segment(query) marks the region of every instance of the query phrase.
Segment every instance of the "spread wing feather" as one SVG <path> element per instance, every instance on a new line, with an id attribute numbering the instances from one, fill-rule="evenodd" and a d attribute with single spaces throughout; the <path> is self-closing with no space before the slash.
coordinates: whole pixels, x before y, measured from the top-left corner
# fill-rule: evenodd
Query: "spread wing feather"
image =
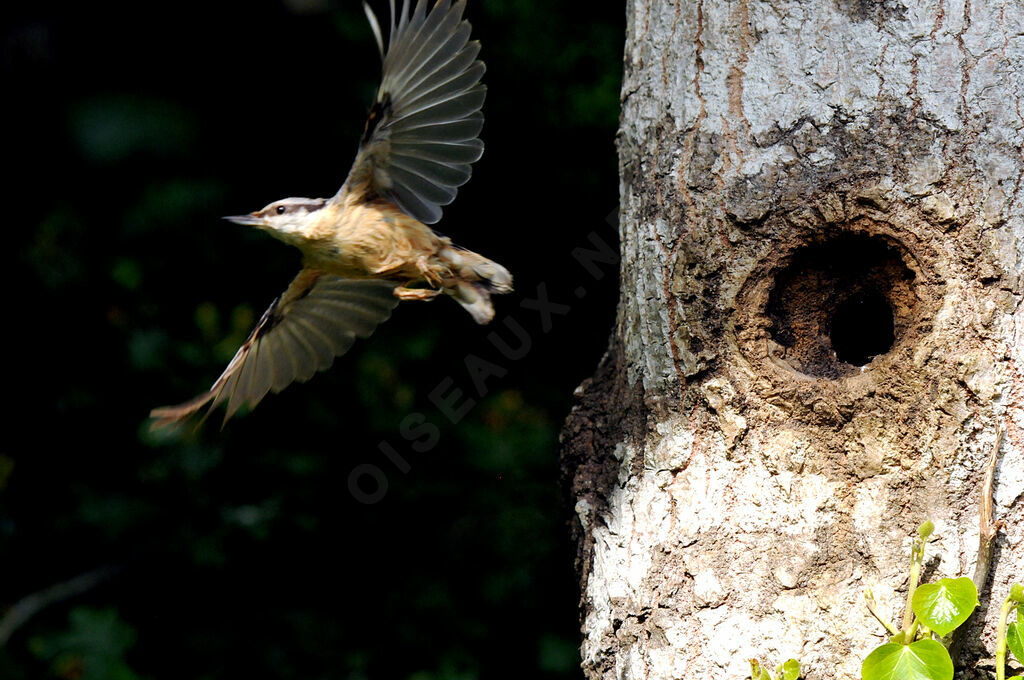
<path id="1" fill-rule="evenodd" d="M 293 382 L 306 382 L 318 371 L 328 368 L 337 356 L 345 353 L 357 339 L 369 336 L 379 324 L 387 319 L 398 302 L 393 293 L 396 284 L 387 281 L 367 279 L 346 279 L 305 268 L 293 281 L 287 290 L 266 311 L 250 335 L 209 391 L 181 405 L 154 409 L 151 413 L 156 428 L 186 419 L 209 403 L 211 411 L 226 401 L 225 422 L 244 405 L 254 407 L 270 391 L 279 392 Z"/>
<path id="2" fill-rule="evenodd" d="M 479 135 L 483 122 L 481 110 L 487 91 L 480 81 L 486 68 L 477 58 L 481 45 L 469 40 L 470 24 L 462 18 L 466 1 L 437 0 L 428 12 L 426 0 L 418 0 L 410 15 L 409 0 L 404 0 L 397 19 L 393 0 L 388 48 L 383 60 L 382 78 L 357 157 L 345 183 L 332 201 L 369 200 L 379 196 L 392 200 L 411 216 L 426 224 L 435 224 L 442 216 L 442 207 L 453 201 L 459 188 L 471 177 L 471 166 L 484 152 Z M 374 17 L 370 20 L 376 36 L 380 27 Z"/>

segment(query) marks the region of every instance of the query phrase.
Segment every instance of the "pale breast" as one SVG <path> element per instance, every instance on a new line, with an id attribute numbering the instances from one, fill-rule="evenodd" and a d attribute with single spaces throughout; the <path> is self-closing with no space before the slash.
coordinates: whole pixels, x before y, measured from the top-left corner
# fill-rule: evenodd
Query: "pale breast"
<path id="1" fill-rule="evenodd" d="M 422 257 L 430 258 L 440 249 L 441 241 L 431 229 L 384 201 L 375 201 L 345 208 L 324 218 L 315 228 L 315 236 L 305 253 L 308 265 L 342 276 L 359 278 L 374 277 L 416 278 L 420 274 L 415 262 Z"/>

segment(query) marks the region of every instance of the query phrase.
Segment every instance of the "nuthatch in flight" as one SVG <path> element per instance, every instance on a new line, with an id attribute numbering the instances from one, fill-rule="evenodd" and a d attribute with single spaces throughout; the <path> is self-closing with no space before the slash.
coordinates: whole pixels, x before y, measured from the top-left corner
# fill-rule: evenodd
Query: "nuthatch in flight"
<path id="1" fill-rule="evenodd" d="M 209 403 L 210 410 L 227 401 L 225 423 L 243 404 L 252 408 L 270 391 L 279 392 L 294 381 L 305 382 L 350 348 L 356 337 L 368 337 L 401 300 L 431 300 L 442 292 L 454 298 L 482 325 L 495 315 L 489 294 L 511 292 L 513 278 L 504 267 L 482 256 L 456 246 L 430 229 L 471 174 L 470 165 L 481 157 L 484 143 L 479 139 L 486 88 L 480 81 L 486 67 L 477 58 L 480 42 L 468 40 L 471 26 L 462 17 L 466 1 L 437 0 L 428 12 L 426 0 L 418 0 L 411 14 L 406 0 L 397 19 L 393 0 L 387 53 L 377 19 L 363 3 L 383 60 L 382 80 L 368 118 L 356 158 L 342 187 L 331 199 L 285 198 L 250 214 L 225 218 L 238 224 L 257 227 L 302 251 L 303 268 L 287 289 L 271 305 L 210 390 L 181 405 L 153 409 L 154 428 L 182 421 Z"/>

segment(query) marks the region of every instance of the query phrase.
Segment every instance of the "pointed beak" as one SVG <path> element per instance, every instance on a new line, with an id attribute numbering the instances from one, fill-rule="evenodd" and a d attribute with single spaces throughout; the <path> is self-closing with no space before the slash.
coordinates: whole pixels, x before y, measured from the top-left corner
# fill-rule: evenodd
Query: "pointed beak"
<path id="1" fill-rule="evenodd" d="M 254 213 L 247 214 L 249 215 L 227 216 L 222 218 L 236 224 L 247 226 L 263 226 L 263 220 Z"/>

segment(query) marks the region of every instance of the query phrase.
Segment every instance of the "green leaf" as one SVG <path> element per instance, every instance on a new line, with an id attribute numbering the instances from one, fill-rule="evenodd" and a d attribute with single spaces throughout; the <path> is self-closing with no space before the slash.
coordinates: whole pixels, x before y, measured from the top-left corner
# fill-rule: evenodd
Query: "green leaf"
<path id="1" fill-rule="evenodd" d="M 1009 624 L 1006 631 L 1007 641 L 1007 645 L 1015 658 L 1019 661 L 1024 661 L 1024 634 L 1017 622 Z"/>
<path id="2" fill-rule="evenodd" d="M 943 637 L 947 635 L 967 620 L 979 602 L 976 588 L 971 579 L 966 577 L 955 579 L 941 579 L 938 583 L 921 585 L 915 590 L 912 600 L 912 607 L 920 622 Z"/>
<path id="3" fill-rule="evenodd" d="M 890 643 L 884 644 L 872 651 L 862 664 L 862 680 L 952 680 L 954 670 L 949 654 L 940 643 L 932 639 L 924 639 L 909 645 L 902 645 Z"/>
<path id="4" fill-rule="evenodd" d="M 765 667 L 761 666 L 759 662 L 755 659 L 750 659 L 751 671 L 751 680 L 773 680 Z"/>
<path id="5" fill-rule="evenodd" d="M 790 659 L 783 663 L 777 670 L 780 680 L 797 680 L 800 676 L 800 665 L 795 659 Z"/>
<path id="6" fill-rule="evenodd" d="M 930 520 L 926 520 L 925 522 L 920 525 L 918 529 L 918 533 L 920 540 L 924 541 L 928 539 L 934 530 L 934 524 Z"/>
<path id="7" fill-rule="evenodd" d="M 1024 600 L 1024 586 L 1019 583 L 1014 583 L 1011 587 L 1010 596 L 1013 601 L 1018 603 Z"/>
<path id="8" fill-rule="evenodd" d="M 1019 676 L 1014 676 L 1010 678 L 1007 678 L 1007 680 L 1024 680 L 1024 676 L 1023 676 L 1017 675 Z"/>

